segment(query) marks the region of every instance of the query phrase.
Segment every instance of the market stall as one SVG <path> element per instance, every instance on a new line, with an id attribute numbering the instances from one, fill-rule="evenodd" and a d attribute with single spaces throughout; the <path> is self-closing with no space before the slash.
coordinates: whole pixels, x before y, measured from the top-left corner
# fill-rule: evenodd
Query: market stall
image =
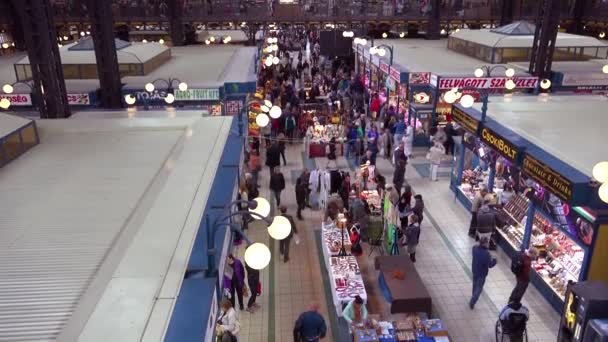
<path id="1" fill-rule="evenodd" d="M 598 125 L 604 120 L 601 108 L 606 104 L 606 99 L 601 97 L 587 97 L 578 101 L 573 97 L 522 97 L 519 103 L 513 104 L 514 100 L 501 101 L 501 97 L 493 101 L 485 122 L 481 122 L 478 108 L 463 108 L 455 105 L 452 114 L 453 118 L 465 131 L 463 142 L 459 147 L 452 176 L 451 188 L 466 207 L 470 207 L 470 200 L 475 191 L 475 184 L 468 190 L 462 187 L 479 179 L 474 172 L 467 174 L 467 155 L 490 154 L 488 170 L 482 181 L 489 184 L 497 212 L 502 219 L 498 229 L 500 246 L 511 256 L 518 251 L 534 247 L 539 251 L 540 257 L 533 264 L 532 281 L 557 311 L 561 310 L 567 285 L 569 281 L 598 280 L 608 281 L 608 275 L 605 254 L 600 247 L 599 241 L 608 242 L 607 228 L 598 217 L 607 207 L 597 199 L 597 190 L 590 181 L 592 162 L 578 152 L 581 147 L 572 133 L 585 131 L 587 139 L 591 139 L 597 144 L 605 144 L 605 138 L 600 134 L 589 136 L 594 130 L 593 125 Z M 567 126 L 563 122 L 574 109 L 586 116 L 588 120 L 569 120 Z M 507 193 L 501 193 L 501 182 L 511 186 Z M 591 165 L 587 170 L 584 165 Z"/>
<path id="2" fill-rule="evenodd" d="M 364 301 L 367 301 L 367 296 L 364 284 L 356 258 L 352 255 L 342 256 L 338 256 L 342 247 L 349 253 L 351 246 L 349 238 L 349 234 L 346 228 L 339 228 L 333 223 L 322 223 L 322 233 L 321 231 L 323 256 L 326 268 L 329 272 L 330 284 L 332 295 L 332 299 L 338 315 L 342 314 L 343 307 L 357 295 L 361 297 Z"/>

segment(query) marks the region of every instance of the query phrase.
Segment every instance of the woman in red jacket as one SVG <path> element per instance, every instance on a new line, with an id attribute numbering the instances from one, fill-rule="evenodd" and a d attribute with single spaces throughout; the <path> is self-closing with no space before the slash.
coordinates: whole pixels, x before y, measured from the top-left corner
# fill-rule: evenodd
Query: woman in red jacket
<path id="1" fill-rule="evenodd" d="M 380 96 L 376 93 L 375 92 L 372 96 L 372 99 L 370 105 L 370 112 L 372 116 L 373 120 L 374 119 L 379 115 L 381 104 L 379 97 Z"/>

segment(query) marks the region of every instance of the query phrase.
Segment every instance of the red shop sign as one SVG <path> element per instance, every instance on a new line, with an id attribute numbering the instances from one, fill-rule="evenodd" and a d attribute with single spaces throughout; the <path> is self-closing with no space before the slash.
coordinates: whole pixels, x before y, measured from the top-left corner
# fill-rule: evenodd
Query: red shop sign
<path id="1" fill-rule="evenodd" d="M 431 73 L 429 72 L 414 72 L 409 74 L 409 84 L 414 84 L 418 85 L 423 84 L 428 84 L 430 83 Z"/>
<path id="2" fill-rule="evenodd" d="M 468 87 L 472 88 L 489 89 L 505 88 L 505 84 L 509 78 L 505 77 L 488 78 L 486 77 L 479 78 L 473 77 L 460 77 L 456 78 L 441 78 L 439 81 L 439 89 L 447 89 Z M 536 88 L 538 81 L 538 77 L 523 76 L 525 77 L 513 77 L 512 79 L 515 83 L 517 88 Z"/>
<path id="3" fill-rule="evenodd" d="M 12 106 L 28 106 L 32 105 L 31 97 L 30 94 L 0 94 L 0 99 L 5 99 L 5 98 L 9 100 Z"/>
<path id="4" fill-rule="evenodd" d="M 400 83 L 401 79 L 401 73 L 400 71 L 395 69 L 394 67 L 390 67 L 390 77 L 396 81 L 398 83 Z"/>
<path id="5" fill-rule="evenodd" d="M 387 74 L 389 74 L 389 65 L 383 61 L 380 61 L 380 65 L 379 66 L 382 71 Z"/>

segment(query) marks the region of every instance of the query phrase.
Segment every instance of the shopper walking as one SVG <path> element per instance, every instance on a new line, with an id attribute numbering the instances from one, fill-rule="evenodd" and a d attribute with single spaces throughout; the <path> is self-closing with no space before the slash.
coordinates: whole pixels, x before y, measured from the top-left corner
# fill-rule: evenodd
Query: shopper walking
<path id="1" fill-rule="evenodd" d="M 307 169 L 303 170 L 301 175 L 297 178 L 295 188 L 295 194 L 297 206 L 297 218 L 302 221 L 303 219 L 301 212 L 306 206 L 306 197 L 308 189 L 309 183 L 309 179 L 310 177 Z"/>
<path id="2" fill-rule="evenodd" d="M 287 165 L 285 155 L 286 143 L 286 139 L 284 134 L 283 133 L 279 133 L 278 136 L 278 144 L 280 155 L 283 161 L 283 165 L 285 166 Z"/>
<path id="3" fill-rule="evenodd" d="M 292 216 L 287 214 L 287 209 L 284 205 L 280 207 L 281 216 L 286 217 L 289 221 L 291 226 L 291 230 L 288 236 L 284 239 L 280 240 L 280 253 L 283 257 L 285 263 L 289 261 L 289 256 L 291 239 L 298 233 L 297 228 Z"/>
<path id="4" fill-rule="evenodd" d="M 531 263 L 538 255 L 538 251 L 533 247 L 523 252 L 520 252 L 515 256 L 511 266 L 511 270 L 516 276 L 517 283 L 510 296 L 508 302 L 515 302 L 520 303 L 526 291 L 530 281 Z"/>
<path id="5" fill-rule="evenodd" d="M 235 292 L 238 299 L 240 310 L 244 310 L 243 299 L 243 292 L 245 274 L 244 268 L 242 262 L 231 254 L 229 254 L 228 259 L 228 264 L 232 271 L 232 276 L 230 286 L 230 291 L 232 307 L 235 307 Z"/>
<path id="6" fill-rule="evenodd" d="M 495 212 L 491 209 L 489 205 L 489 201 L 485 200 L 482 206 L 479 210 L 477 216 L 476 239 L 481 239 L 479 238 L 485 237 L 489 239 L 489 249 L 495 249 L 495 243 L 492 239 L 492 236 L 497 225 L 497 216 Z"/>
<path id="7" fill-rule="evenodd" d="M 445 149 L 443 145 L 439 141 L 435 141 L 433 146 L 429 149 L 430 172 L 430 179 L 433 181 L 438 181 L 438 172 L 439 166 L 445 153 Z"/>
<path id="8" fill-rule="evenodd" d="M 423 195 L 418 194 L 414 196 L 415 202 L 414 206 L 412 209 L 413 214 L 415 214 L 418 218 L 418 222 L 421 226 L 423 220 L 424 210 L 424 202 L 422 196 Z"/>
<path id="9" fill-rule="evenodd" d="M 259 154 L 259 152 L 255 150 L 251 150 L 249 157 L 249 161 L 248 164 L 249 172 L 252 176 L 252 182 L 257 188 L 258 182 L 258 175 L 261 168 Z"/>
<path id="10" fill-rule="evenodd" d="M 402 187 L 405 180 L 405 178 L 404 180 L 406 168 L 405 164 L 406 164 L 405 160 L 400 159 L 397 162 L 394 169 L 393 179 L 393 183 L 398 194 L 401 194 Z"/>
<path id="11" fill-rule="evenodd" d="M 471 220 L 468 233 L 469 236 L 475 238 L 476 234 L 477 222 L 477 215 L 479 210 L 483 204 L 485 198 L 488 193 L 487 187 L 483 184 L 480 188 L 478 195 L 477 193 L 472 201 L 471 216 Z"/>
<path id="12" fill-rule="evenodd" d="M 410 256 L 410 260 L 414 263 L 416 262 L 416 249 L 419 242 L 420 232 L 420 225 L 418 221 L 419 219 L 416 214 L 412 214 L 409 218 L 409 224 L 406 228 L 404 233 L 406 241 L 407 248 L 407 252 Z"/>
<path id="13" fill-rule="evenodd" d="M 316 342 L 325 337 L 327 330 L 326 322 L 323 317 L 318 311 L 318 304 L 312 304 L 309 310 L 302 313 L 295 322 L 293 333 L 294 337 L 294 342 Z"/>
<path id="14" fill-rule="evenodd" d="M 275 197 L 277 206 L 280 206 L 281 202 L 281 193 L 285 188 L 285 180 L 283 175 L 281 172 L 279 167 L 278 166 L 274 168 L 274 172 L 272 174 L 270 178 L 270 184 L 269 188 L 273 193 Z"/>
<path id="15" fill-rule="evenodd" d="M 472 250 L 472 271 L 473 275 L 472 294 L 469 304 L 470 309 L 473 309 L 481 294 L 487 276 L 490 268 L 494 267 L 498 261 L 491 256 L 488 250 L 489 239 L 484 237 L 479 239 L 479 245 L 474 246 Z"/>
<path id="16" fill-rule="evenodd" d="M 252 268 L 248 265 L 245 260 L 245 268 L 247 272 L 247 283 L 249 287 L 250 293 L 250 297 L 247 304 L 247 311 L 252 313 L 260 306 L 256 303 L 256 299 L 258 295 L 258 290 L 260 282 L 260 271 Z"/>
<path id="17" fill-rule="evenodd" d="M 267 148 L 266 155 L 266 164 L 269 168 L 270 176 L 272 176 L 274 168 L 280 165 L 280 149 L 277 142 L 275 141 Z"/>

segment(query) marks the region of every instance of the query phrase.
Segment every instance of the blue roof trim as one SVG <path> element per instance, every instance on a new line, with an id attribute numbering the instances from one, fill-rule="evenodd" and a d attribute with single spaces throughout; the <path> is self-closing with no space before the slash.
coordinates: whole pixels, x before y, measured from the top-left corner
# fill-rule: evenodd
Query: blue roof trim
<path id="1" fill-rule="evenodd" d="M 519 135 L 510 129 L 497 122 L 497 121 L 491 118 L 487 117 L 485 122 L 481 126 L 488 128 L 501 136 L 517 147 L 521 151 L 528 147 L 526 146 L 533 145 L 529 141 Z"/>
<path id="2" fill-rule="evenodd" d="M 205 218 L 208 214 L 210 223 L 223 213 L 223 208 L 233 200 L 232 195 L 238 181 L 238 165 L 243 144 L 242 139 L 237 136 L 238 122 L 236 116 L 232 121 L 230 130 L 208 198 L 194 243 L 188 264 L 187 271 L 205 271 L 207 262 L 207 228 Z M 212 303 L 213 291 L 217 278 L 192 277 L 184 280 L 174 307 L 164 341 L 169 342 L 184 342 L 193 341 L 200 342 L 204 337 Z M 221 229 L 215 237 L 216 257 L 216 267 L 219 263 L 225 234 Z"/>

